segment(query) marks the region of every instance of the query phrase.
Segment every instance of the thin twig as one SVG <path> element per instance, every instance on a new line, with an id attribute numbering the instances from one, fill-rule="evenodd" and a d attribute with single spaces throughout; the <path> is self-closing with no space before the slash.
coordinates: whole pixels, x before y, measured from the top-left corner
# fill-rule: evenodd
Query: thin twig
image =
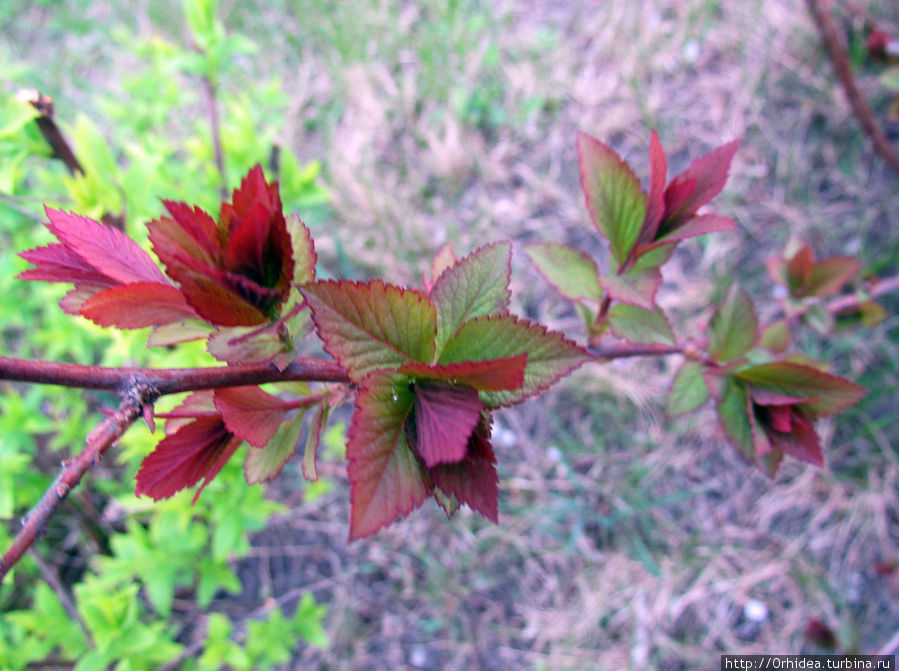
<path id="1" fill-rule="evenodd" d="M 221 180 L 219 189 L 222 200 L 227 200 L 228 194 L 228 188 L 226 171 L 220 131 L 220 125 L 217 101 L 217 87 L 210 77 L 204 76 L 201 81 L 210 124 L 215 161 Z"/>
<path id="2" fill-rule="evenodd" d="M 805 0 L 808 6 L 835 72 L 841 83 L 852 108 L 864 131 L 872 141 L 875 151 L 882 156 L 894 171 L 899 172 L 899 155 L 888 139 L 883 129 L 876 119 L 858 87 L 850 65 L 846 50 L 841 41 L 830 7 L 830 0 Z"/>
<path id="3" fill-rule="evenodd" d="M 70 387 L 119 391 L 126 389 L 136 381 L 151 387 L 160 395 L 197 390 L 288 381 L 350 382 L 346 372 L 335 362 L 316 359 L 297 359 L 282 371 L 268 363 L 215 367 L 161 369 L 128 367 L 116 368 L 0 357 L 0 380 L 6 380 L 45 384 L 53 384 Z"/>
<path id="4" fill-rule="evenodd" d="M 87 437 L 84 448 L 75 458 L 64 463 L 63 471 L 46 491 L 38 503 L 24 519 L 22 526 L 10 547 L 0 560 L 0 582 L 39 536 L 45 532 L 47 522 L 65 499 L 72 488 L 78 485 L 85 473 L 100 460 L 106 451 L 141 414 L 144 404 L 152 404 L 157 395 L 151 389 L 136 385 L 130 389 L 116 411 L 101 422 Z"/>
<path id="5" fill-rule="evenodd" d="M 30 104 L 41 114 L 34 120 L 45 140 L 53 151 L 53 157 L 62 161 L 73 176 L 79 173 L 85 174 L 85 170 L 78 160 L 65 137 L 53 119 L 54 113 L 54 105 L 51 97 L 41 94 L 37 89 L 26 89 L 21 91 L 16 95 L 20 99 Z"/>
<path id="6" fill-rule="evenodd" d="M 680 354 L 684 352 L 684 347 L 680 345 L 667 345 L 657 344 L 637 345 L 626 343 L 623 344 L 605 347 L 592 347 L 591 350 L 597 360 L 605 362 L 615 359 L 636 357 L 643 356 L 663 356 L 671 354 Z"/>
<path id="7" fill-rule="evenodd" d="M 55 568 L 49 565 L 37 551 L 32 546 L 31 553 L 32 557 L 36 562 L 43 578 L 54 592 L 62 605 L 68 616 L 80 626 L 90 646 L 93 647 L 94 643 L 90 631 L 81 617 L 76 607 L 69 591 L 62 583 Z"/>

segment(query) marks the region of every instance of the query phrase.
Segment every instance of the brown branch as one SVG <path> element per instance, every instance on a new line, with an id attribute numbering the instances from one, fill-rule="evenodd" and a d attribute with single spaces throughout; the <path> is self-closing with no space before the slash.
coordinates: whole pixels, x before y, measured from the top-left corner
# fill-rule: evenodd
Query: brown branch
<path id="1" fill-rule="evenodd" d="M 591 347 L 590 350 L 597 360 L 603 362 L 610 361 L 614 359 L 627 358 L 643 356 L 663 356 L 671 354 L 682 354 L 684 351 L 684 346 L 680 345 L 670 345 L 656 344 L 640 345 L 625 343 L 617 345 L 604 347 Z"/>
<path id="2" fill-rule="evenodd" d="M 889 141 L 883 129 L 876 119 L 858 87 L 850 65 L 846 50 L 840 39 L 834 18 L 830 9 L 830 0 L 805 0 L 811 13 L 830 60 L 846 94 L 852 108 L 864 131 L 872 141 L 875 151 L 880 154 L 893 170 L 899 173 L 899 155 Z"/>
<path id="3" fill-rule="evenodd" d="M 43 384 L 53 384 L 70 387 L 119 391 L 127 390 L 137 382 L 153 388 L 158 395 L 205 389 L 288 381 L 351 382 L 346 373 L 336 362 L 314 359 L 297 359 L 282 371 L 268 363 L 217 367 L 162 369 L 128 367 L 116 368 L 0 357 L 0 380 L 18 381 Z"/>
<path id="4" fill-rule="evenodd" d="M 100 460 L 106 451 L 142 413 L 143 405 L 152 404 L 157 395 L 148 387 L 136 385 L 128 389 L 124 399 L 116 410 L 102 421 L 87 437 L 84 448 L 74 459 L 64 462 L 63 470 L 29 514 L 24 518 L 22 527 L 10 547 L 0 560 L 0 582 L 28 549 L 45 531 L 47 522 L 65 499 L 72 488 L 78 485 L 85 473 Z"/>
<path id="5" fill-rule="evenodd" d="M 62 161 L 73 176 L 78 173 L 85 174 L 84 170 L 64 136 L 53 119 L 54 107 L 52 98 L 42 94 L 35 89 L 20 90 L 17 95 L 19 99 L 29 103 L 40 112 L 40 116 L 34 120 L 45 140 L 53 151 L 53 157 Z"/>

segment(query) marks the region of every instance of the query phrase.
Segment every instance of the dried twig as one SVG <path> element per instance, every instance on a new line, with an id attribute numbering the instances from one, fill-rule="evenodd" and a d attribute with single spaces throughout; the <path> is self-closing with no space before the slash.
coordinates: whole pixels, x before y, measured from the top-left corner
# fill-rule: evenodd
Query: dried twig
<path id="1" fill-rule="evenodd" d="M 883 129 L 874 116 L 865 99 L 860 92 L 851 68 L 846 50 L 839 37 L 838 31 L 830 7 L 830 0 L 805 0 L 809 8 L 836 74 L 842 85 L 855 115 L 858 119 L 864 131 L 872 141 L 875 151 L 883 157 L 893 170 L 899 173 L 899 154 L 889 141 Z"/>
<path id="2" fill-rule="evenodd" d="M 53 157 L 62 161 L 73 176 L 78 173 L 85 174 L 85 170 L 78 160 L 64 136 L 53 119 L 54 107 L 52 98 L 42 94 L 35 89 L 26 89 L 19 92 L 17 96 L 21 100 L 26 101 L 41 113 L 35 120 L 42 135 L 53 151 Z"/>

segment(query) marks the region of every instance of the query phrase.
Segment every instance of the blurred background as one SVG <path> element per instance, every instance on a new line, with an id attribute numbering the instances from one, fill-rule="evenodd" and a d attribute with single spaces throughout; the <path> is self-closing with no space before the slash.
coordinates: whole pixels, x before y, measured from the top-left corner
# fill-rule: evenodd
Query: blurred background
<path id="1" fill-rule="evenodd" d="M 0 6 L 0 67 L 4 105 L 0 122 L 0 354 L 110 365 L 212 365 L 201 344 L 147 351 L 146 332 L 111 333 L 62 313 L 56 304 L 66 289 L 15 280 L 27 265 L 16 253 L 51 240 L 42 226 L 42 202 L 97 218 L 112 215 L 146 247 L 145 222 L 161 212 L 160 197 L 182 200 L 216 211 L 222 179 L 217 166 L 208 110 L 216 108 L 228 189 L 257 161 L 280 180 L 285 208 L 298 210 L 315 235 L 321 274 L 417 285 L 434 252 L 449 241 L 460 256 L 491 240 L 513 240 L 513 310 L 586 340 L 577 315 L 538 275 L 522 251 L 524 243 L 562 241 L 606 259 L 579 192 L 575 136 L 580 129 L 610 144 L 646 178 L 650 132 L 657 129 L 674 176 L 694 158 L 733 138 L 743 138 L 726 188 L 712 205 L 738 223 L 738 231 L 684 242 L 666 268 L 659 298 L 681 336 L 694 333 L 735 278 L 756 298 L 763 320 L 775 311 L 764 261 L 795 238 L 809 242 L 821 256 L 855 254 L 876 275 L 895 275 L 899 253 L 899 177 L 874 154 L 844 96 L 805 5 L 789 0 L 506 1 L 134 1 L 37 0 Z M 349 408 L 335 414 L 324 442 L 320 482 L 304 483 L 297 462 L 266 487 L 246 487 L 240 465 L 230 465 L 191 508 L 189 492 L 155 505 L 133 496 L 132 476 L 159 436 L 136 424 L 53 519 L 46 536 L 0 589 L 0 668 L 103 668 L 116 661 L 124 668 L 717 669 L 719 654 L 823 652 L 829 635 L 842 650 L 880 651 L 899 631 L 899 457 L 897 299 L 887 296 L 887 319 L 875 329 L 801 338 L 796 347 L 869 388 L 869 395 L 837 420 L 821 424 L 827 467 L 819 470 L 789 459 L 772 482 L 722 442 L 712 408 L 670 421 L 663 405 L 676 357 L 585 366 L 542 398 L 499 414 L 494 433 L 500 473 L 500 526 L 463 511 L 451 522 L 431 503 L 374 537 L 347 545 L 349 505 L 343 453 Z M 69 455 L 115 399 L 110 394 L 0 383 L 0 512 L 2 545 Z M 886 119 L 892 96 L 865 50 L 866 16 L 899 33 L 899 4 L 874 0 L 837 6 L 835 15 L 863 93 L 897 143 L 899 127 Z M 72 175 L 50 152 L 15 93 L 27 87 L 46 95 L 85 172 Z"/>

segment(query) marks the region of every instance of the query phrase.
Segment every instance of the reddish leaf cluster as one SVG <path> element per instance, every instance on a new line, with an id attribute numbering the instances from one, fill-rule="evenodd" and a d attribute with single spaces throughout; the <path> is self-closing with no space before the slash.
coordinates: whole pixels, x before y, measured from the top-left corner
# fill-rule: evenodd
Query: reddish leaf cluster
<path id="1" fill-rule="evenodd" d="M 508 314 L 510 244 L 501 243 L 485 247 L 458 261 L 447 249 L 438 255 L 428 293 L 381 283 L 317 282 L 302 289 L 327 352 L 336 358 L 359 385 L 347 449 L 352 508 L 350 539 L 366 536 L 416 508 L 432 495 L 450 517 L 463 503 L 495 522 L 497 518 L 497 481 L 494 452 L 490 443 L 490 410 L 512 404 L 538 393 L 590 357 L 570 341 Z"/>
<path id="2" fill-rule="evenodd" d="M 293 339 L 305 334 L 308 315 L 296 300 L 290 307 L 292 286 L 314 280 L 315 252 L 309 231 L 298 218 L 284 219 L 277 183 L 267 183 L 257 164 L 234 192 L 231 203 L 223 203 L 217 220 L 198 208 L 165 200 L 168 215 L 148 223 L 150 241 L 167 272 L 163 273 L 147 252 L 121 231 L 81 216 L 47 208 L 48 226 L 59 242 L 21 253 L 35 267 L 22 273 L 24 279 L 74 283 L 74 288 L 61 300 L 62 308 L 72 314 L 79 314 L 99 324 L 125 329 L 153 327 L 150 344 L 161 345 L 209 336 L 209 352 L 233 364 L 269 361 L 283 368 L 294 358 Z M 137 492 L 159 500 L 202 481 L 197 496 L 245 440 L 251 447 L 246 466 L 248 480 L 255 483 L 275 476 L 294 451 L 301 427 L 302 411 L 318 403 L 320 414 L 328 399 L 322 395 L 288 402 L 253 386 L 194 393 L 168 416 L 167 435 L 145 460 L 137 477 Z M 286 445 L 282 436 L 292 436 L 292 444 Z M 318 431 L 309 432 L 317 445 Z"/>

